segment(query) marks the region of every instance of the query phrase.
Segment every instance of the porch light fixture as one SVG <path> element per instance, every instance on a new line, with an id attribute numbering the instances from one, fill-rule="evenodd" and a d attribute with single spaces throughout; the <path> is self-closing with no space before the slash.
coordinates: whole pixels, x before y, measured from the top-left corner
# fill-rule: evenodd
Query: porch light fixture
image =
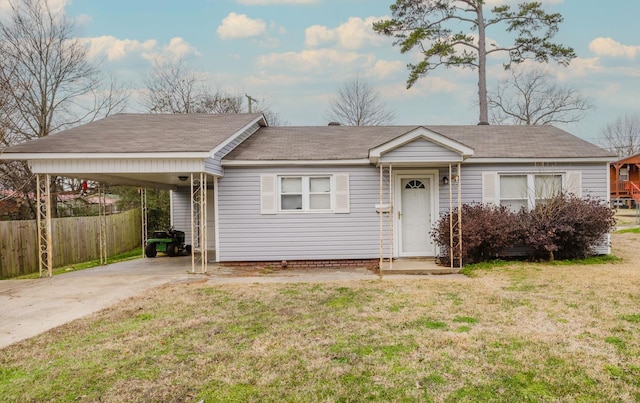
<path id="1" fill-rule="evenodd" d="M 442 182 L 444 185 L 448 185 L 449 183 L 449 178 L 447 176 L 443 176 L 442 181 Z"/>
<path id="2" fill-rule="evenodd" d="M 185 182 L 188 178 L 188 176 L 178 176 L 178 179 L 183 182 Z"/>

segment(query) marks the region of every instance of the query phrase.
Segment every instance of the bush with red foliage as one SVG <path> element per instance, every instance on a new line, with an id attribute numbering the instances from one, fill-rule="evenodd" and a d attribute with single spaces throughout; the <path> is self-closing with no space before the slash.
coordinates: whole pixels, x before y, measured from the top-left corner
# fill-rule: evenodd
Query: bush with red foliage
<path id="1" fill-rule="evenodd" d="M 476 263 L 498 257 L 503 251 L 515 245 L 519 241 L 520 229 L 517 215 L 504 206 L 498 206 L 482 204 L 462 204 L 462 242 L 463 248 L 462 255 L 463 263 Z M 450 264 L 450 252 L 449 248 L 450 234 L 449 214 L 445 213 L 439 219 L 432 232 L 432 237 L 440 249 L 440 260 L 442 264 Z M 457 222 L 458 209 L 453 211 L 453 223 Z M 455 237 L 458 234 L 454 232 Z"/>
<path id="2" fill-rule="evenodd" d="M 614 212 L 605 201 L 589 197 L 581 198 L 571 195 L 560 195 L 537 205 L 532 211 L 521 210 L 519 215 L 522 226 L 522 240 L 532 251 L 531 258 L 548 260 L 561 259 L 583 258 L 594 254 L 594 248 L 605 241 L 605 237 L 615 226 Z"/>
<path id="3" fill-rule="evenodd" d="M 533 210 L 522 209 L 519 213 L 512 213 L 507 207 L 482 204 L 462 204 L 462 260 L 465 265 L 507 256 L 506 252 L 517 246 L 522 248 L 528 258 L 534 260 L 546 260 L 580 258 L 595 254 L 595 248 L 605 241 L 605 237 L 615 226 L 614 212 L 605 201 L 589 197 L 579 198 L 572 195 L 562 195 L 539 203 Z M 440 248 L 440 263 L 448 265 L 450 261 L 450 215 L 446 213 L 440 217 L 431 233 L 433 239 Z M 457 208 L 453 212 L 453 222 L 457 222 Z"/>

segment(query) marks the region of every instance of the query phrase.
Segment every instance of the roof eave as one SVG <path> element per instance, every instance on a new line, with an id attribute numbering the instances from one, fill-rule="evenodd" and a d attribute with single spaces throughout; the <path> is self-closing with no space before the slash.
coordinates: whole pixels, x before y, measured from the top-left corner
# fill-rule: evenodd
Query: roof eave
<path id="1" fill-rule="evenodd" d="M 165 159 L 169 158 L 176 159 L 201 159 L 210 157 L 210 152 L 162 152 L 118 153 L 33 153 L 5 152 L 0 155 L 0 160 L 65 160 L 108 159 Z"/>
<path id="2" fill-rule="evenodd" d="M 370 165 L 370 159 L 345 159 L 343 160 L 222 160 L 221 166 L 226 167 L 255 167 L 278 166 L 325 166 L 366 165 Z"/>
<path id="3" fill-rule="evenodd" d="M 470 164 L 504 163 L 597 163 L 608 163 L 612 161 L 611 157 L 487 157 L 479 158 L 473 157 L 465 161 L 465 163 Z"/>

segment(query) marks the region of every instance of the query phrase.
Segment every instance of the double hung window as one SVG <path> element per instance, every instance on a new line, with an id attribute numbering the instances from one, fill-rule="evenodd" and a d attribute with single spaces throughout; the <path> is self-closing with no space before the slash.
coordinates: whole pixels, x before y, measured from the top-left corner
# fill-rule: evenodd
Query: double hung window
<path id="1" fill-rule="evenodd" d="M 619 175 L 619 180 L 622 181 L 628 181 L 629 179 L 628 168 L 620 168 Z"/>
<path id="2" fill-rule="evenodd" d="M 538 204 L 557 196 L 561 194 L 563 185 L 563 177 L 559 174 L 504 174 L 500 176 L 500 204 L 506 206 L 513 211 L 518 211 L 522 208 L 532 209 Z"/>
<path id="3" fill-rule="evenodd" d="M 332 202 L 332 176 L 280 176 L 279 181 L 280 211 L 299 211 L 303 212 L 324 211 L 330 211 L 333 209 Z"/>

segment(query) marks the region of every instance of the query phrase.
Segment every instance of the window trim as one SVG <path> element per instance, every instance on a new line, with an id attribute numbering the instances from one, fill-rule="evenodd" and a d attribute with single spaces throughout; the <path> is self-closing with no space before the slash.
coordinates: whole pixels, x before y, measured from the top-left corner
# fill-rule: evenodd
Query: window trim
<path id="1" fill-rule="evenodd" d="M 276 174 L 277 188 L 277 212 L 284 214 L 307 214 L 330 213 L 334 213 L 336 209 L 336 202 L 335 198 L 336 194 L 335 175 L 333 174 Z M 302 194 L 302 209 L 282 209 L 282 179 L 286 178 L 301 178 Z M 330 209 L 310 209 L 310 196 L 314 194 L 322 194 L 320 193 L 312 193 L 310 190 L 310 178 L 328 178 L 330 185 L 329 195 L 330 205 Z"/>

